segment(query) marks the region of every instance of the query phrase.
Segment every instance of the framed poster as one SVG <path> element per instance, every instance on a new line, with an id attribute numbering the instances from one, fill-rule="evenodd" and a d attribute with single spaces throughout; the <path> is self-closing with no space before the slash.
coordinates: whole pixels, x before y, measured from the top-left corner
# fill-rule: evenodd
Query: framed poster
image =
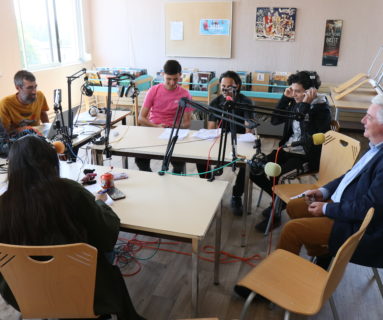
<path id="1" fill-rule="evenodd" d="M 295 36 L 296 14 L 297 10 L 296 8 L 278 7 L 260 7 L 256 9 L 256 39 L 259 40 L 289 41 L 295 41 Z"/>
<path id="2" fill-rule="evenodd" d="M 324 44 L 322 63 L 323 66 L 337 66 L 339 56 L 339 52 L 341 36 L 343 20 L 326 20 L 326 24 Z"/>

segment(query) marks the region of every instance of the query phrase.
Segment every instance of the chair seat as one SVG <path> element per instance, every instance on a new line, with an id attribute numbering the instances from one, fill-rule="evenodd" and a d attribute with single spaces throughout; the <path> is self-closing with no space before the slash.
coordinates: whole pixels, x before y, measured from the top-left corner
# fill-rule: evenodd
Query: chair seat
<path id="1" fill-rule="evenodd" d="M 272 253 L 256 267 L 243 278 L 238 284 L 246 287 L 270 300 L 281 307 L 295 313 L 307 315 L 312 315 L 318 312 L 322 305 L 322 296 L 328 275 L 326 271 L 320 267 L 303 258 L 282 249 L 278 249 Z"/>
<path id="2" fill-rule="evenodd" d="M 296 196 L 302 193 L 307 190 L 312 189 L 317 189 L 319 186 L 316 184 L 278 184 L 273 187 L 274 192 L 283 202 L 288 203 L 292 197 Z"/>

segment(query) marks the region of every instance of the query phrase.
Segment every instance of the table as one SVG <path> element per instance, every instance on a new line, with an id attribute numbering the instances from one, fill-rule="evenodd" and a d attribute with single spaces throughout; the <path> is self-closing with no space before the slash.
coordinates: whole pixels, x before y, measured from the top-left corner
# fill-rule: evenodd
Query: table
<path id="1" fill-rule="evenodd" d="M 221 200 L 228 185 L 227 181 L 216 180 L 210 183 L 208 181 L 197 178 L 188 178 L 169 175 L 163 176 L 153 173 L 124 169 L 115 169 L 115 172 L 125 172 L 129 175 L 128 179 L 115 181 L 116 187 L 126 194 L 126 198 L 113 202 L 112 207 L 120 219 L 122 230 L 155 236 L 175 238 L 192 243 L 192 301 L 193 317 L 198 313 L 198 269 L 199 261 L 198 257 L 200 241 L 204 238 L 214 218 L 216 219 L 215 243 L 216 249 L 214 269 L 214 282 L 218 285 L 219 277 L 219 259 L 221 232 Z M 61 162 L 61 176 L 75 180 L 81 179 L 83 175 L 78 173 L 83 169 L 79 163 L 69 163 Z M 96 168 L 98 182 L 100 174 L 110 171 L 109 167 L 85 165 L 86 168 Z M 197 199 L 202 201 L 192 201 Z"/>
<path id="2" fill-rule="evenodd" d="M 125 157 L 143 157 L 157 159 L 163 159 L 167 146 L 168 140 L 162 140 L 157 137 L 164 131 L 164 128 L 132 126 L 120 126 L 113 129 L 110 136 L 111 154 L 118 155 Z M 212 144 L 212 140 L 203 140 L 192 137 L 194 130 L 190 130 L 188 135 L 183 141 L 178 141 L 174 149 L 172 160 L 199 163 L 204 163 L 208 158 L 209 150 Z M 246 236 L 247 214 L 249 208 L 251 185 L 249 182 L 249 167 L 245 162 L 241 161 L 236 164 L 246 167 L 245 180 L 244 205 L 242 220 L 241 245 L 245 247 Z M 251 159 L 255 151 L 251 142 L 238 142 L 237 154 L 245 156 L 247 159 Z M 103 159 L 102 154 L 104 150 L 104 146 L 91 145 L 92 163 L 99 164 L 103 164 Z M 218 155 L 219 141 L 217 141 L 211 151 L 211 163 L 216 165 L 216 160 Z M 226 152 L 225 162 L 228 163 L 233 160 L 230 156 L 231 150 L 231 142 L 229 134 Z"/>
<path id="3" fill-rule="evenodd" d="M 369 88 L 359 88 L 340 99 L 336 101 L 335 97 L 339 94 L 335 92 L 333 87 L 330 88 L 331 92 L 331 97 L 333 101 L 335 109 L 335 120 L 339 121 L 339 115 L 340 111 L 354 112 L 365 113 L 371 103 L 372 98 L 377 95 L 376 90 Z"/>

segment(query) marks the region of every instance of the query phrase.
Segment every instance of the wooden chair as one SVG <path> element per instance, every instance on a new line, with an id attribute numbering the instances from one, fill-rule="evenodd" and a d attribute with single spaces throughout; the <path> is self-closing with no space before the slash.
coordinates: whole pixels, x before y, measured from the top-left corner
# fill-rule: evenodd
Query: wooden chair
<path id="1" fill-rule="evenodd" d="M 247 310 L 256 294 L 259 294 L 285 309 L 285 320 L 289 319 L 290 312 L 306 315 L 313 315 L 320 311 L 323 305 L 332 295 L 342 278 L 346 267 L 374 214 L 374 210 L 372 207 L 367 213 L 365 218 L 360 228 L 356 233 L 349 237 L 345 243 L 340 247 L 328 271 L 299 256 L 284 250 L 278 249 L 273 252 L 256 267 L 237 283 L 253 291 L 247 299 L 241 313 L 240 320 L 245 319 Z M 331 299 L 330 302 L 335 319 L 337 319 L 337 314 L 335 306 Z"/>
<path id="2" fill-rule="evenodd" d="M 324 185 L 345 173 L 347 171 L 352 168 L 358 156 L 360 149 L 360 142 L 357 140 L 337 132 L 330 130 L 325 135 L 325 141 L 322 147 L 318 177 L 318 182 L 311 184 L 279 184 L 273 187 L 273 191 L 283 202 L 288 203 L 291 197 L 295 196 L 309 189 L 316 189 Z"/>
<path id="3" fill-rule="evenodd" d="M 51 246 L 23 246 L 0 244 L 0 271 L 15 297 L 20 309 L 23 318 L 96 318 L 93 309 L 97 259 L 97 249 L 87 244 L 79 243 L 74 244 Z"/>

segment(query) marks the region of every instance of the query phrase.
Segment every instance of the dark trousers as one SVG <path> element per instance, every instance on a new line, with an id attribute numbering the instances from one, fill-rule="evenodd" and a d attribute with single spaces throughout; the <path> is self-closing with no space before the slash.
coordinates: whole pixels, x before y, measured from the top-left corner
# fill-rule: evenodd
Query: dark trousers
<path id="1" fill-rule="evenodd" d="M 234 187 L 233 185 L 232 195 L 235 196 L 241 196 L 244 192 L 245 172 L 245 167 L 239 167 L 239 171 L 236 180 Z M 199 173 L 201 173 L 206 172 L 211 170 L 211 166 L 207 166 L 207 162 L 201 164 L 197 163 L 197 169 Z M 211 173 L 209 173 L 204 175 L 200 175 L 200 178 L 209 178 L 211 177 Z"/>
<path id="2" fill-rule="evenodd" d="M 276 178 L 276 183 L 278 183 L 279 177 L 289 172 L 296 171 L 304 174 L 305 170 L 303 164 L 308 162 L 306 155 L 294 153 L 287 152 L 283 150 L 279 151 L 277 163 L 281 166 L 282 171 L 280 176 Z M 266 175 L 262 169 L 260 174 L 255 174 L 253 170 L 250 170 L 250 179 L 257 185 L 271 196 L 272 192 L 273 178 L 269 179 Z M 276 150 L 273 150 L 267 157 L 267 162 L 275 162 Z"/>
<path id="3" fill-rule="evenodd" d="M 145 171 L 152 172 L 150 165 L 150 159 L 144 158 L 135 158 L 135 162 L 138 167 L 140 171 Z M 185 162 L 173 161 L 169 162 L 172 164 L 173 168 L 173 173 L 182 174 L 180 173 L 185 173 L 186 169 L 185 168 Z"/>

